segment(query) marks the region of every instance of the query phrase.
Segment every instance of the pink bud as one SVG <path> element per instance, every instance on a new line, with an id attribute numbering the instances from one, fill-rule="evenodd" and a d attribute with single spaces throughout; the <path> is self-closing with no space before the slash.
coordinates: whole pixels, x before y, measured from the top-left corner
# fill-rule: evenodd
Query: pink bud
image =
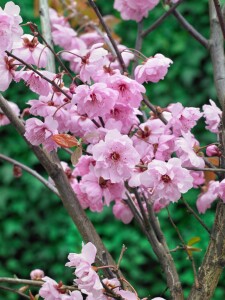
<path id="1" fill-rule="evenodd" d="M 215 145 L 211 145 L 206 148 L 206 152 L 207 156 L 221 156 L 222 153 L 221 152 L 217 146 Z"/>
<path id="2" fill-rule="evenodd" d="M 34 269 L 36 270 L 31 271 L 30 276 L 32 280 L 38 280 L 42 279 L 45 275 L 43 270 L 38 269 Z"/>

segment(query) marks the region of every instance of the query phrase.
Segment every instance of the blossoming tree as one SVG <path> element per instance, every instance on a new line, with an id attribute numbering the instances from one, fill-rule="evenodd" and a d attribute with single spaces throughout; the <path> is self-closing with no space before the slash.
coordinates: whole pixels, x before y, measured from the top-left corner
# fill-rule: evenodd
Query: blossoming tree
<path id="1" fill-rule="evenodd" d="M 37 99 L 28 101 L 28 107 L 22 113 L 12 99 L 7 100 L 0 94 L 0 125 L 4 126 L 10 123 L 25 140 L 49 175 L 48 181 L 32 169 L 0 153 L 0 158 L 15 165 L 15 172 L 19 173 L 21 168 L 29 172 L 43 183 L 52 192 L 60 197 L 69 215 L 77 227 L 84 241 L 80 254 L 70 253 L 66 265 L 75 269 L 74 286 L 68 286 L 45 275 L 42 270 L 31 271 L 31 279 L 0 278 L 0 282 L 40 287 L 39 293 L 27 292 L 27 287 L 17 290 L 6 287 L 1 287 L 17 293 L 22 297 L 33 300 L 39 297 L 48 300 L 115 299 L 140 300 L 138 293 L 123 275 L 120 268 L 124 247 L 118 263 L 113 260 L 86 214 L 85 209 L 100 213 L 104 206 L 112 205 L 112 211 L 116 218 L 127 224 L 134 218 L 151 246 L 162 268 L 171 299 L 184 299 L 182 287 L 171 253 L 157 217 L 158 211 L 167 209 L 171 223 L 178 234 L 181 244 L 176 250 L 185 250 L 193 267 L 193 282 L 188 299 L 211 299 L 224 266 L 225 248 L 224 232 L 225 228 L 224 129 L 223 117 L 225 88 L 225 67 L 224 48 L 225 30 L 224 9 L 217 0 L 209 0 L 211 38 L 207 40 L 189 24 L 177 10 L 182 1 L 169 0 L 163 1 L 167 11 L 148 29 L 142 31 L 142 21 L 158 4 L 160 0 L 114 0 L 114 6 L 124 20 L 135 20 L 138 24 L 136 48 L 130 49 L 114 40 L 104 18 L 93 0 L 88 0 L 87 10 L 93 10 L 99 20 L 99 25 L 89 20 L 80 28 L 72 28 L 70 20 L 77 15 L 76 3 L 68 1 L 68 17 L 60 16 L 54 9 L 50 8 L 45 0 L 40 0 L 40 5 L 43 34 L 33 22 L 22 24 L 19 7 L 12 2 L 7 2 L 4 8 L 0 8 L 0 92 L 9 89 L 11 81 L 24 82 L 28 89 L 35 93 Z M 171 13 L 175 16 L 185 29 L 211 53 L 216 90 L 221 110 L 212 99 L 201 108 L 185 107 L 180 103 L 173 103 L 166 107 L 155 106 L 146 96 L 146 86 L 163 80 L 173 62 L 161 53 L 155 53 L 148 59 L 141 51 L 142 38 L 164 21 Z M 169 204 L 180 200 L 187 191 L 202 188 L 198 197 L 195 205 L 199 213 L 204 213 L 218 199 L 213 228 L 209 230 L 199 215 L 185 202 L 186 206 L 209 234 L 209 244 L 200 268 L 196 269 L 193 257 L 195 239 L 186 243 L 168 211 Z M 200 143 L 191 131 L 201 117 L 205 118 L 206 129 L 217 135 L 218 142 L 208 145 L 204 154 Z M 71 162 L 60 161 L 57 151 L 60 147 L 70 155 Z M 207 170 L 215 175 L 210 181 L 204 176 Z M 23 26 L 29 26 L 30 34 L 23 34 Z M 212 163 L 211 156 L 218 158 L 219 166 Z M 52 41 L 63 50 L 55 52 Z M 83 28 L 90 28 L 86 33 Z"/>

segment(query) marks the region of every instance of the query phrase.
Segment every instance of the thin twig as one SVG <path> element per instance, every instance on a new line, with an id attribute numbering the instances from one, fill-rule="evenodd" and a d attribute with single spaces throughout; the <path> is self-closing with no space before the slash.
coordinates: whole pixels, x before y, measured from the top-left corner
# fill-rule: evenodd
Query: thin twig
<path id="1" fill-rule="evenodd" d="M 127 72 L 127 69 L 124 62 L 121 54 L 117 46 L 115 41 L 112 36 L 110 31 L 103 18 L 98 8 L 94 2 L 93 0 L 88 0 L 89 5 L 92 7 L 96 14 L 99 19 L 99 20 L 107 35 L 112 45 L 115 50 L 118 60 L 123 71 L 123 72 Z"/>
<path id="2" fill-rule="evenodd" d="M 117 264 L 117 269 L 121 268 L 120 267 L 120 266 L 124 253 L 127 249 L 127 247 L 123 244 L 119 258 Z"/>
<path id="3" fill-rule="evenodd" d="M 185 0 L 181 0 L 179 1 L 174 5 L 166 12 L 152 24 L 149 28 L 142 32 L 142 38 L 144 38 L 146 36 L 158 27 L 167 17 L 173 13 L 173 11 Z"/>
<path id="4" fill-rule="evenodd" d="M 218 0 L 213 0 L 214 2 L 215 7 L 217 14 L 220 25 L 223 35 L 223 36 L 225 40 L 225 24 L 223 15 L 221 9 L 220 4 Z"/>
<path id="5" fill-rule="evenodd" d="M 173 14 L 177 19 L 180 23 L 184 29 L 185 29 L 200 43 L 207 49 L 209 48 L 209 41 L 196 30 L 178 11 L 174 10 L 173 13 Z"/>
<path id="6" fill-rule="evenodd" d="M 143 95 L 143 100 L 142 100 L 145 104 L 159 119 L 165 124 L 167 124 L 168 123 L 166 119 L 164 118 L 162 114 L 158 112 L 156 107 L 150 102 L 146 95 Z"/>
<path id="7" fill-rule="evenodd" d="M 187 247 L 183 238 L 178 228 L 174 222 L 170 214 L 168 207 L 166 208 L 167 210 L 169 219 L 172 225 L 177 233 L 178 236 L 187 254 L 189 259 L 191 262 L 193 270 L 194 277 L 194 281 L 197 289 L 198 287 L 199 289 L 199 284 L 197 276 L 197 272 L 195 264 L 193 257 L 189 254 Z"/>
<path id="8" fill-rule="evenodd" d="M 187 209 L 196 219 L 203 227 L 210 235 L 211 233 L 211 231 L 210 230 L 201 219 L 198 215 L 189 205 L 183 197 L 180 198 L 183 200 L 183 201 Z"/>
<path id="9" fill-rule="evenodd" d="M 27 166 L 23 164 L 18 161 L 11 158 L 2 154 L 0 154 L 0 159 L 8 162 L 14 165 L 18 166 L 24 170 L 29 173 L 36 178 L 42 183 L 49 189 L 53 192 L 58 196 L 59 196 L 58 190 L 47 180 L 38 173 Z"/>
<path id="10" fill-rule="evenodd" d="M 11 292 L 19 295 L 26 299 L 30 299 L 31 298 L 27 295 L 17 290 L 9 288 L 10 287 L 1 286 L 0 284 L 0 289 L 3 290 Z"/>

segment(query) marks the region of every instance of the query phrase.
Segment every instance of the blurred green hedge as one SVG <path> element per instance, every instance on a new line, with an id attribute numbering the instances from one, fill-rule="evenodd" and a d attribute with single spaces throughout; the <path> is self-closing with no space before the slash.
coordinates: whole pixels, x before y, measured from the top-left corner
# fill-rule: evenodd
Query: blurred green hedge
<path id="1" fill-rule="evenodd" d="M 82 239 L 64 209 L 60 200 L 28 174 L 24 173 L 20 179 L 14 179 L 12 172 L 12 166 L 4 162 L 0 162 L 0 276 L 17 276 L 23 278 L 29 278 L 29 274 L 32 269 L 39 268 L 43 269 L 47 275 L 57 280 L 62 280 L 68 284 L 72 283 L 73 278 L 72 271 L 64 266 L 69 252 L 80 252 Z M 207 102 L 209 98 L 216 99 L 212 75 L 212 68 L 208 52 L 182 29 L 174 17 L 170 15 L 159 28 L 144 39 L 142 52 L 147 56 L 160 52 L 174 61 L 165 80 L 148 86 L 148 96 L 154 104 L 165 106 L 172 102 L 180 102 L 188 106 L 200 106 Z M 130 225 L 125 225 L 114 219 L 109 206 L 100 214 L 87 212 L 107 247 L 115 259 L 118 259 L 123 243 L 128 247 L 122 262 L 122 270 L 137 290 L 141 297 L 161 295 L 169 299 L 163 274 L 150 246 L 133 221 Z M 47 176 L 37 160 L 11 126 L 0 128 L 1 141 L 0 146 L 0 152 L 28 165 L 45 176 Z M 170 211 L 186 242 L 194 236 L 198 236 L 202 239 L 197 245 L 204 251 L 193 255 L 198 267 L 208 243 L 208 235 L 192 216 L 188 214 L 182 202 L 170 206 Z M 207 0 L 199 1 L 190 0 L 180 6 L 180 10 L 185 16 L 205 37 L 209 38 L 208 10 Z M 184 252 L 175 252 L 173 256 L 184 287 L 186 296 L 193 282 L 193 274 L 190 262 Z M 10 89 L 4 94 L 7 99 L 14 101 L 23 109 L 27 101 L 37 97 L 28 91 L 22 84 L 16 85 L 12 84 Z M 117 26 L 116 31 L 122 38 L 122 43 L 133 49 L 135 42 L 137 26 L 134 21 L 122 22 Z M 162 229 L 166 236 L 170 249 L 174 248 L 180 243 L 174 230 L 169 222 L 166 210 L 162 210 L 159 214 Z M 18 1 L 14 2 L 20 5 L 24 22 L 31 20 L 38 22 L 33 16 L 34 8 L 34 2 L 29 0 Z M 204 132 L 204 126 L 202 122 L 195 132 L 201 139 L 201 144 L 204 145 L 216 139 L 213 135 Z M 119 13 L 113 10 L 113 1 L 100 1 L 96 1 L 103 14 L 113 14 L 119 17 Z M 160 3 L 143 23 L 145 28 L 149 27 L 164 11 Z M 208 227 L 212 225 L 215 205 L 202 217 Z M 184 197 L 195 209 L 197 191 L 192 191 Z M 213 299 L 221 299 L 225 292 L 223 281 L 223 277 Z M 0 299 L 16 300 L 20 298 L 14 294 L 4 293 L 0 288 Z M 1 6 L 7 2 L 3 0 Z"/>

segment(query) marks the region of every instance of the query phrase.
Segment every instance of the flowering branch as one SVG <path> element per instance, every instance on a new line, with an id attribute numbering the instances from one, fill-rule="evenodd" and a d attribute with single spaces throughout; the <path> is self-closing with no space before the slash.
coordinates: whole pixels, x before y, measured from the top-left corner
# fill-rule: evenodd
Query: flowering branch
<path id="1" fill-rule="evenodd" d="M 54 193 L 58 196 L 59 196 L 59 194 L 56 188 L 47 180 L 38 173 L 27 166 L 19 162 L 18 161 L 6 156 L 2 154 L 0 154 L 0 159 L 3 160 L 4 160 L 14 165 L 18 166 L 22 169 L 29 173 L 36 178 L 41 182 Z"/>
<path id="2" fill-rule="evenodd" d="M 117 46 L 115 41 L 112 36 L 110 31 L 103 18 L 98 8 L 94 2 L 93 0 L 88 0 L 89 5 L 92 7 L 96 14 L 99 19 L 99 20 L 107 35 L 115 51 L 119 62 L 123 71 L 123 72 L 127 72 L 127 69 L 124 62 L 121 54 Z"/>

